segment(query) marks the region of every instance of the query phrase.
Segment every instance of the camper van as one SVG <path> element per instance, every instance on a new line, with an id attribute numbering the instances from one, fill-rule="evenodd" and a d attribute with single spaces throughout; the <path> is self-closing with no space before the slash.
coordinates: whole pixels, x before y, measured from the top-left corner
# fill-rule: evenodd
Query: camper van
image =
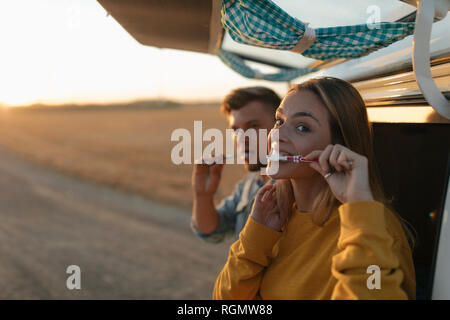
<path id="1" fill-rule="evenodd" d="M 417 299 L 450 299 L 450 124 L 450 17 L 447 13 L 450 7 L 450 1 L 435 1 L 431 0 L 339 1 L 339 8 L 331 1 L 284 0 L 258 1 L 262 5 L 269 3 L 275 4 L 290 16 L 304 22 L 318 34 L 318 29 L 360 24 L 367 24 L 374 28 L 381 22 L 412 22 L 413 30 L 402 38 L 381 46 L 369 53 L 354 57 L 340 57 L 320 59 L 305 56 L 305 47 L 300 53 L 235 40 L 224 17 L 226 1 L 216 0 L 186 0 L 182 1 L 132 0 L 124 1 L 98 0 L 105 10 L 133 37 L 144 46 L 167 48 L 219 55 L 223 53 L 231 54 L 232 59 L 227 61 L 231 67 L 244 76 L 256 79 L 265 79 L 269 88 L 273 80 L 286 83 L 286 87 L 320 76 L 332 76 L 349 81 L 359 90 L 366 104 L 370 120 L 373 124 L 375 149 L 385 190 L 392 199 L 396 210 L 408 221 L 416 232 L 417 242 L 413 252 L 416 273 Z M 265 75 L 275 70 L 279 77 L 270 78 Z M 296 71 L 296 76 L 282 77 L 287 73 Z M 358 9 L 360 13 L 353 15 Z"/>

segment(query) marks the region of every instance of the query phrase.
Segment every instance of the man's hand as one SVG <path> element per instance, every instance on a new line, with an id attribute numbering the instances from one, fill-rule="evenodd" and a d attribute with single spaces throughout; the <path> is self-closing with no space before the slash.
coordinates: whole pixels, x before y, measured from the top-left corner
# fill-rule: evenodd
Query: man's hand
<path id="1" fill-rule="evenodd" d="M 192 178 L 192 183 L 195 195 L 195 196 L 200 197 L 208 196 L 209 197 L 213 197 L 217 190 L 219 185 L 224 164 L 214 164 L 210 165 L 206 164 L 195 164 L 194 166 Z"/>
<path id="2" fill-rule="evenodd" d="M 219 221 L 219 216 L 215 208 L 213 199 L 219 185 L 222 171 L 224 164 L 214 164 L 210 165 L 206 164 L 194 164 L 194 167 L 192 177 L 192 183 L 194 194 L 192 217 L 194 224 L 198 231 L 205 234 L 213 232 L 217 228 Z"/>

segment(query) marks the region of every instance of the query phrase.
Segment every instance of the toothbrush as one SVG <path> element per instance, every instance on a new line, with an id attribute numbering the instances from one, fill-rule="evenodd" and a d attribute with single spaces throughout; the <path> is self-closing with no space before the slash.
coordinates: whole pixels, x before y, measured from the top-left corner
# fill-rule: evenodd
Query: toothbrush
<path id="1" fill-rule="evenodd" d="M 284 156 L 276 153 L 272 153 L 268 155 L 267 156 L 267 160 L 270 161 L 287 161 L 297 163 L 303 162 L 308 163 L 318 161 L 316 160 L 305 160 L 303 155 Z M 277 140 L 271 142 L 271 152 L 277 152 L 274 150 L 279 150 L 279 144 Z"/>
<path id="2" fill-rule="evenodd" d="M 289 156 L 284 156 L 276 154 L 270 154 L 272 155 L 267 155 L 267 160 L 272 161 L 289 161 L 295 163 L 305 162 L 306 163 L 316 162 L 319 161 L 315 159 L 313 160 L 306 160 L 305 161 L 304 156 L 299 155 Z M 352 161 L 347 161 L 347 164 L 351 166 L 352 166 Z"/>
<path id="3" fill-rule="evenodd" d="M 267 160 L 274 161 L 288 161 L 296 163 L 305 162 L 315 162 L 312 160 L 306 160 L 305 161 L 304 156 L 299 155 L 289 156 L 285 156 L 277 154 L 270 154 L 272 155 L 267 155 Z"/>

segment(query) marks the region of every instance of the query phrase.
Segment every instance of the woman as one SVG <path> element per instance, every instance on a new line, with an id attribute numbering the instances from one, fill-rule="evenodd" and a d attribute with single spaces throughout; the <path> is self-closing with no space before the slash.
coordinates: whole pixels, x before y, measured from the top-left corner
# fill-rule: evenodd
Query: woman
<path id="1" fill-rule="evenodd" d="M 347 82 L 334 78 L 323 78 L 310 80 L 291 89 L 277 110 L 275 127 L 279 133 L 278 147 L 281 155 L 306 155 L 305 159 L 313 162 L 292 163 L 280 161 L 278 171 L 270 177 L 277 180 L 276 185 L 266 184 L 257 194 L 252 212 L 238 240 L 231 246 L 228 259 L 215 284 L 213 299 L 415 299 L 415 274 L 411 251 L 406 234 L 411 234 L 385 198 L 377 169 L 373 150 L 371 128 L 363 101 L 356 89 Z"/>

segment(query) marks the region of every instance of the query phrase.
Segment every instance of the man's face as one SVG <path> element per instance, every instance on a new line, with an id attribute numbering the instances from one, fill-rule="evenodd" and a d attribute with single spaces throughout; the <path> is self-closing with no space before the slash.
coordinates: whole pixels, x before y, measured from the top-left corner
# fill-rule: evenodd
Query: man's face
<path id="1" fill-rule="evenodd" d="M 250 148 L 248 139 L 247 138 L 244 145 L 245 147 L 245 167 L 247 171 L 258 171 L 262 166 L 259 149 L 259 138 L 258 129 L 266 129 L 268 133 L 273 128 L 275 120 L 274 111 L 272 114 L 270 107 L 258 101 L 253 101 L 236 110 L 232 110 L 228 117 L 229 128 L 236 130 L 241 129 L 245 132 L 249 129 L 255 129 L 257 136 L 257 143 L 256 150 L 251 150 Z M 249 157 L 252 152 L 256 152 L 257 156 L 257 163 L 249 163 Z M 267 150 L 267 146 L 266 148 L 262 154 L 266 154 Z M 237 138 L 235 135 L 235 143 Z"/>

